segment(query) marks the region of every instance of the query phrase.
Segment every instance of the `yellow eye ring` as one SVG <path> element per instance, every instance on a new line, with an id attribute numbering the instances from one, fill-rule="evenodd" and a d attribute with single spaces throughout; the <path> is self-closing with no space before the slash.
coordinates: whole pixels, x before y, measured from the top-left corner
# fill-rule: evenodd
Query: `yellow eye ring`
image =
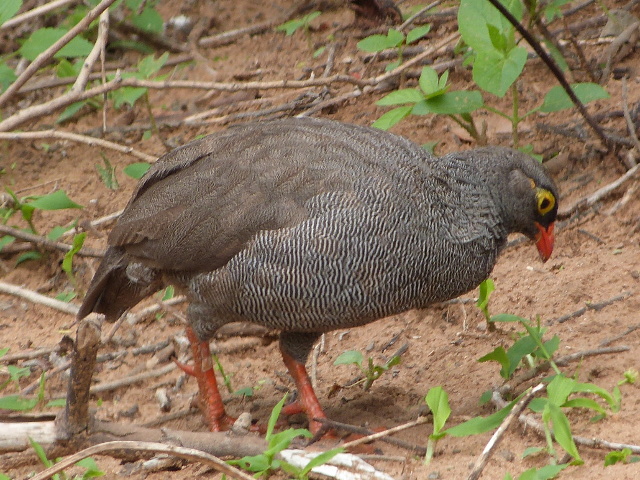
<path id="1" fill-rule="evenodd" d="M 548 190 L 541 188 L 536 188 L 536 194 L 537 206 L 539 214 L 543 216 L 545 215 L 553 209 L 555 205 L 555 196 Z"/>

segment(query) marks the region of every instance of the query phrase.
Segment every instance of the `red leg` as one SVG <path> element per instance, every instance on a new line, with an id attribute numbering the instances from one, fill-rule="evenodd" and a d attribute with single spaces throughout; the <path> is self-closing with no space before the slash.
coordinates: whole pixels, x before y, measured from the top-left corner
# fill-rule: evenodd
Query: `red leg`
<path id="1" fill-rule="evenodd" d="M 225 430 L 233 424 L 235 420 L 226 414 L 213 368 L 209 344 L 198 339 L 191 327 L 187 326 L 186 331 L 192 350 L 194 365 L 192 366 L 184 365 L 178 362 L 175 363 L 187 374 L 195 377 L 198 383 L 202 410 L 206 419 L 209 424 L 211 431 L 221 431 Z"/>
<path id="2" fill-rule="evenodd" d="M 309 419 L 309 430 L 315 435 L 322 427 L 322 423 L 312 420 L 315 418 L 327 418 L 321 406 L 314 391 L 309 377 L 304 364 L 297 362 L 293 357 L 286 353 L 281 350 L 284 363 L 288 369 L 296 384 L 299 396 L 299 404 L 301 408 L 307 415 Z M 297 406 L 290 409 L 293 411 L 298 410 Z"/>

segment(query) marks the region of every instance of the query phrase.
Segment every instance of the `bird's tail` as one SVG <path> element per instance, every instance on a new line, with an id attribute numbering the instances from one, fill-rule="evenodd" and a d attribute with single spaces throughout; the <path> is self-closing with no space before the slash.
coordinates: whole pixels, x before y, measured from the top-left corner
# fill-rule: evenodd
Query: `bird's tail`
<path id="1" fill-rule="evenodd" d="M 94 276 L 76 318 L 81 319 L 93 312 L 101 313 L 105 315 L 107 321 L 115 321 L 127 310 L 134 306 L 144 298 L 162 287 L 162 281 L 161 274 L 155 270 L 144 267 L 145 275 L 133 279 L 127 270 L 130 264 L 121 248 L 109 247 Z"/>

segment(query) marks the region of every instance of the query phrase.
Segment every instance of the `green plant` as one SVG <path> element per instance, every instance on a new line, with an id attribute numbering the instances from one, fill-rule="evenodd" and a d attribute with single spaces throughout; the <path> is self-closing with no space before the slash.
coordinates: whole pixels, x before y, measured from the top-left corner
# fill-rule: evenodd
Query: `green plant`
<path id="1" fill-rule="evenodd" d="M 74 480 L 83 480 L 103 476 L 104 472 L 101 471 L 92 457 L 87 457 L 74 464 L 85 469 L 81 476 L 74 476 Z M 43 465 L 47 468 L 51 467 L 61 459 L 59 457 L 54 460 L 48 459 L 46 453 L 41 445 L 29 437 L 29 441 L 37 456 Z M 54 474 L 51 478 L 55 480 L 66 480 L 69 478 L 64 471 L 58 474 Z"/>
<path id="2" fill-rule="evenodd" d="M 442 114 L 448 116 L 467 130 L 476 138 L 480 136 L 475 126 L 470 114 L 483 106 L 482 95 L 477 91 L 457 91 L 449 92 L 448 79 L 448 74 L 446 70 L 439 78 L 436 71 L 430 67 L 424 67 L 419 78 L 419 88 L 409 88 L 393 91 L 375 103 L 380 106 L 404 105 L 395 108 L 384 114 L 373 123 L 374 127 L 386 130 L 410 114 L 420 115 L 435 114 Z"/>
<path id="3" fill-rule="evenodd" d="M 429 33 L 431 25 L 424 25 L 415 28 L 409 31 L 406 36 L 400 31 L 393 29 L 389 29 L 386 35 L 377 34 L 369 36 L 358 42 L 357 46 L 360 50 L 371 53 L 379 53 L 387 49 L 397 49 L 397 60 L 388 64 L 385 68 L 386 72 L 392 70 L 398 67 L 403 61 L 403 51 L 406 46 L 419 40 Z"/>
<path id="4" fill-rule="evenodd" d="M 569 464 L 561 464 L 559 465 L 546 465 L 542 467 L 538 468 L 532 468 L 524 472 L 518 476 L 517 480 L 550 480 L 554 478 L 563 470 L 569 466 Z M 505 475 L 504 480 L 513 480 L 513 477 L 509 473 Z"/>
<path id="5" fill-rule="evenodd" d="M 366 366 L 363 365 L 364 357 L 359 351 L 352 351 L 343 352 L 334 362 L 334 365 L 352 364 L 357 366 L 366 377 L 360 381 L 363 382 L 363 390 L 368 391 L 374 381 L 380 378 L 381 375 L 392 367 L 400 363 L 401 357 L 397 355 L 392 357 L 388 361 L 381 365 L 376 365 L 371 357 L 368 358 Z"/>
<path id="6" fill-rule="evenodd" d="M 299 468 L 277 458 L 277 454 L 288 447 L 294 438 L 299 437 L 311 438 L 312 434 L 306 429 L 290 429 L 277 433 L 273 433 L 276 424 L 287 397 L 286 394 L 279 403 L 273 409 L 269 419 L 265 439 L 269 447 L 262 454 L 254 456 L 247 456 L 237 460 L 231 460 L 226 463 L 238 466 L 246 470 L 255 474 L 256 478 L 267 477 L 276 470 L 281 469 L 298 479 L 306 479 L 312 468 L 325 463 L 343 450 L 342 448 L 337 448 L 323 453 L 312 460 L 303 468 Z"/>
<path id="7" fill-rule="evenodd" d="M 610 411 L 615 412 L 620 410 L 621 394 L 618 385 L 610 392 L 603 388 L 591 383 L 582 383 L 563 374 L 553 359 L 553 355 L 558 349 L 561 340 L 557 335 L 548 340 L 544 340 L 546 329 L 542 327 L 539 317 L 535 323 L 512 314 L 502 314 L 489 317 L 491 322 L 517 322 L 526 330 L 519 333 L 513 345 L 506 350 L 501 346 L 479 359 L 480 362 L 495 361 L 501 365 L 500 375 L 509 380 L 524 360 L 532 368 L 540 361 L 546 361 L 556 374 L 547 379 L 547 397 L 534 398 L 529 405 L 529 409 L 541 414 L 545 431 L 547 453 L 557 462 L 558 456 L 554 446 L 554 439 L 573 459 L 574 464 L 583 463 L 572 436 L 569 420 L 563 410 L 567 408 L 585 408 L 597 412 L 591 421 L 598 421 L 606 416 L 607 410 L 599 402 L 585 395 L 594 395 L 604 401 Z M 490 294 L 493 289 L 493 285 L 485 287 L 485 296 L 479 304 L 484 314 L 488 316 L 488 303 Z"/>
<path id="8" fill-rule="evenodd" d="M 623 450 L 609 452 L 605 457 L 604 466 L 610 466 L 619 463 L 636 463 L 640 462 L 640 456 L 636 455 L 632 455 L 632 450 L 628 448 L 621 449 Z"/>
<path id="9" fill-rule="evenodd" d="M 516 82 L 522 73 L 527 59 L 527 51 L 517 44 L 514 27 L 488 2 L 478 2 L 474 0 L 462 0 L 458 12 L 459 31 L 467 48 L 457 49 L 466 53 L 468 62 L 472 64 L 473 81 L 485 92 L 502 98 L 510 90 L 512 98 L 511 113 L 506 113 L 486 103 L 480 92 L 473 90 L 454 92 L 447 92 L 448 73 L 444 72 L 440 78 L 434 70 L 428 67 L 423 69 L 419 82 L 419 89 L 411 88 L 391 92 L 376 103 L 381 106 L 399 106 L 382 115 L 372 126 L 386 130 L 409 115 L 443 114 L 448 116 L 466 130 L 480 143 L 486 143 L 484 129 L 477 129 L 471 114 L 481 108 L 510 120 L 512 128 L 512 140 L 515 147 L 519 145 L 519 124 L 527 117 L 537 112 L 549 113 L 573 107 L 573 104 L 564 90 L 559 86 L 552 88 L 546 95 L 542 104 L 521 115 L 519 94 Z M 584 103 L 603 98 L 608 98 L 608 93 L 599 85 L 592 83 L 579 83 L 571 86 L 578 98 Z M 519 0 L 510 0 L 505 3 L 511 13 L 518 19 L 522 18 L 522 5 Z M 380 36 L 380 43 L 384 37 L 389 45 L 400 38 L 395 34 L 391 38 Z"/>
<path id="10" fill-rule="evenodd" d="M 310 25 L 313 20 L 321 15 L 322 12 L 318 11 L 314 11 L 300 18 L 290 20 L 276 27 L 276 30 L 284 32 L 286 36 L 292 36 L 298 29 L 302 29 L 309 45 L 309 49 L 311 46 Z M 317 50 L 314 54 L 314 57 L 320 54 Z"/>

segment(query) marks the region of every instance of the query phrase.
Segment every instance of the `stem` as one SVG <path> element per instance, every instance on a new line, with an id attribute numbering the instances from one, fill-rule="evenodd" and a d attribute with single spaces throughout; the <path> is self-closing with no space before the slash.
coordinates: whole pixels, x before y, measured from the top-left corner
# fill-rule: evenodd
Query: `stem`
<path id="1" fill-rule="evenodd" d="M 518 126 L 521 120 L 518 115 L 519 107 L 519 94 L 516 81 L 512 85 L 512 107 L 513 107 L 511 120 L 512 126 L 512 137 L 514 149 L 518 147 L 519 139 L 518 130 Z"/>

